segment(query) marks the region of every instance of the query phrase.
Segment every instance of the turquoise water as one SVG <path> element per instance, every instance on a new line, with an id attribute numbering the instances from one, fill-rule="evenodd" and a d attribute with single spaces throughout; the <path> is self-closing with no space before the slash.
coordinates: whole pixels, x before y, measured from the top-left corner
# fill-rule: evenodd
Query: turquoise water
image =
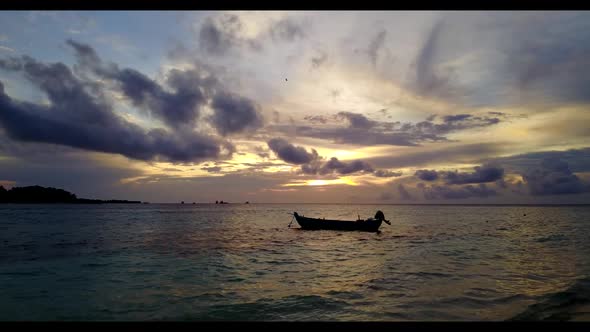
<path id="1" fill-rule="evenodd" d="M 252 204 L 248 205 L 117 205 L 0 205 L 0 320 L 294 320 L 349 321 L 551 319 L 590 320 L 590 207 L 426 206 Z M 292 212 L 329 219 L 353 219 L 372 216 L 381 209 L 393 225 L 382 224 L 380 235 L 373 233 L 299 230 L 296 222 L 288 229 Z"/>

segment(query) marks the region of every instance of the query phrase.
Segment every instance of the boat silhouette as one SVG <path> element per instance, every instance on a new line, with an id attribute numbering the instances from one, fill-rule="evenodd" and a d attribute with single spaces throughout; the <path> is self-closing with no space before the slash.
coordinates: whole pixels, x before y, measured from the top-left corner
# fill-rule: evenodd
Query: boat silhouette
<path id="1" fill-rule="evenodd" d="M 312 218 L 301 216 L 295 211 L 293 214 L 296 220 L 302 229 L 311 230 L 332 230 L 355 231 L 378 232 L 379 228 L 383 222 L 391 225 L 389 221 L 385 220 L 383 212 L 377 211 L 374 218 L 369 218 L 365 220 L 360 219 L 360 218 L 354 221 L 340 220 L 328 220 L 320 218 Z"/>

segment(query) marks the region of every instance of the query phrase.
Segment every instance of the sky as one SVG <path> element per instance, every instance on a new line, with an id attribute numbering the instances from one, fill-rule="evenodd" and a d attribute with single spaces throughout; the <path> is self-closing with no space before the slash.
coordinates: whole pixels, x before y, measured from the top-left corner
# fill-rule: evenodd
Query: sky
<path id="1" fill-rule="evenodd" d="M 62 188 L 84 198 L 127 199 L 166 203 L 226 201 L 260 203 L 488 204 L 575 204 L 590 203 L 590 12 L 365 11 L 181 11 L 99 11 L 19 12 L 0 11 L 0 185 L 7 187 L 35 185 Z"/>

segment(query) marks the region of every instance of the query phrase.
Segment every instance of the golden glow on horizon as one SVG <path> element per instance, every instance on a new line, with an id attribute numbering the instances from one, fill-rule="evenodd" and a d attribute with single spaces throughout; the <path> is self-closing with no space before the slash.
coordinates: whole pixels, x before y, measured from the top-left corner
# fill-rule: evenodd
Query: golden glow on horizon
<path id="1" fill-rule="evenodd" d="M 283 187 L 300 186 L 320 186 L 341 185 L 358 186 L 359 184 L 348 177 L 343 177 L 338 179 L 324 180 L 308 180 L 302 181 L 300 180 L 282 185 Z"/>

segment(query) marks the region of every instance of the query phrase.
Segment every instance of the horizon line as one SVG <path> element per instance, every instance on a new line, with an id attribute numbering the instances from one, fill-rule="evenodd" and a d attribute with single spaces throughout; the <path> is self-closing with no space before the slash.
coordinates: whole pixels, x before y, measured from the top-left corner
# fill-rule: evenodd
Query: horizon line
<path id="1" fill-rule="evenodd" d="M 282 205 L 286 204 L 293 205 L 369 205 L 390 205 L 401 206 L 432 205 L 451 205 L 464 206 L 468 205 L 473 206 L 590 206 L 590 203 L 511 203 L 349 203 L 337 202 L 333 203 L 325 202 L 321 203 L 299 202 L 253 202 L 245 203 L 233 202 L 235 203 L 225 202 L 222 204 L 217 204 L 213 202 L 186 202 L 182 203 L 174 202 L 155 202 L 141 201 L 141 204 L 159 204 L 182 205 L 225 205 L 229 204 L 236 205 L 269 204 Z"/>

